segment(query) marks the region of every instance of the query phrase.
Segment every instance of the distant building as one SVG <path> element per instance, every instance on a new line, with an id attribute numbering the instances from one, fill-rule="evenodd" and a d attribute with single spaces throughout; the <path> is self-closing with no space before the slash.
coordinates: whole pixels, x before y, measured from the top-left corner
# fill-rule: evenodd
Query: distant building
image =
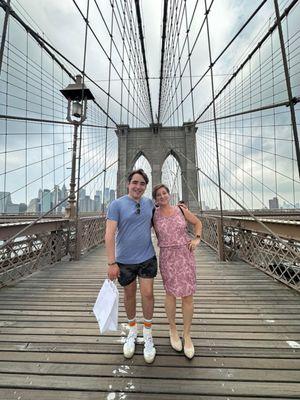
<path id="1" fill-rule="evenodd" d="M 49 189 L 44 189 L 42 193 L 41 206 L 41 213 L 44 213 L 48 211 L 52 208 L 51 197 L 51 193 Z"/>
<path id="2" fill-rule="evenodd" d="M 279 208 L 279 204 L 278 199 L 279 198 L 275 197 L 274 198 L 269 200 L 269 209 L 277 209 Z"/>
<path id="3" fill-rule="evenodd" d="M 16 204 L 12 203 L 11 197 L 11 193 L 9 192 L 0 192 L 0 213 L 17 214 L 19 213 L 19 204 Z"/>
<path id="4" fill-rule="evenodd" d="M 9 214 L 18 214 L 19 212 L 19 204 L 14 204 L 12 203 L 7 205 L 7 211 L 5 211 Z"/>
<path id="5" fill-rule="evenodd" d="M 296 209 L 300 208 L 300 203 L 297 203 L 293 204 L 284 202 L 280 208 L 285 209 Z"/>
<path id="6" fill-rule="evenodd" d="M 114 200 L 115 200 L 115 190 L 111 189 L 109 193 L 109 200 L 110 202 Z"/>
<path id="7" fill-rule="evenodd" d="M 62 191 L 57 184 L 56 186 L 55 184 L 52 194 L 52 207 L 53 207 L 60 203 L 60 202 L 63 198 L 62 195 Z M 55 208 L 54 213 L 61 213 L 62 211 L 62 205 L 60 205 Z"/>
<path id="8" fill-rule="evenodd" d="M 39 213 L 40 211 L 40 199 L 38 198 L 33 198 L 35 199 L 31 199 L 27 209 L 28 214 L 29 213 Z"/>
<path id="9" fill-rule="evenodd" d="M 86 196 L 86 190 L 84 189 L 80 189 L 79 192 L 79 198 L 80 200 L 84 200 Z"/>
<path id="10" fill-rule="evenodd" d="M 107 204 L 110 200 L 110 189 L 106 187 L 104 191 L 104 203 Z"/>
<path id="11" fill-rule="evenodd" d="M 20 203 L 19 206 L 19 213 L 25 213 L 27 210 L 27 205 L 24 203 Z"/>
<path id="12" fill-rule="evenodd" d="M 62 200 L 68 197 L 68 192 L 64 183 L 61 190 L 61 196 L 62 196 L 61 200 Z M 62 203 L 62 208 L 65 208 L 67 205 L 67 199 L 66 201 Z"/>
<path id="13" fill-rule="evenodd" d="M 96 193 L 94 197 L 94 210 L 92 211 L 99 212 L 101 211 L 101 202 L 102 200 L 100 196 L 100 192 L 98 191 L 96 191 Z"/>
<path id="14" fill-rule="evenodd" d="M 0 213 L 7 213 L 7 206 L 12 203 L 11 200 L 11 196 L 10 192 L 4 192 L 0 191 Z"/>

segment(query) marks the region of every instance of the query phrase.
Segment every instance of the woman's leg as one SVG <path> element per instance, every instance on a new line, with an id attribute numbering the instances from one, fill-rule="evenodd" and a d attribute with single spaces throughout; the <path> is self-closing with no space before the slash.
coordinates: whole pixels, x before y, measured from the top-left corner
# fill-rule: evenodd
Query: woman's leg
<path id="1" fill-rule="evenodd" d="M 176 322 L 176 297 L 170 294 L 166 293 L 165 303 L 165 307 L 167 316 L 169 322 L 170 338 L 171 345 L 173 349 L 177 351 L 181 351 L 182 349 L 182 344 L 181 340 L 177 331 Z"/>
<path id="2" fill-rule="evenodd" d="M 166 292 L 165 303 L 165 307 L 166 313 L 168 320 L 169 324 L 170 332 L 174 333 L 177 331 L 176 324 L 176 297 L 171 294 L 167 293 Z"/>
<path id="3" fill-rule="evenodd" d="M 183 336 L 186 347 L 192 347 L 192 343 L 190 335 L 190 332 L 193 315 L 194 307 L 193 299 L 193 295 L 191 295 L 182 298 L 182 310 L 184 327 Z"/>

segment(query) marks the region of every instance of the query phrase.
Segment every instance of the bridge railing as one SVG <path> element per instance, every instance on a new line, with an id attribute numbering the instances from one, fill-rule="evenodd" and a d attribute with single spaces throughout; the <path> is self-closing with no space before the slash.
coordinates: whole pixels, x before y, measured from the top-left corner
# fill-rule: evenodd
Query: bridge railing
<path id="1" fill-rule="evenodd" d="M 219 253 L 220 260 L 229 260 L 240 259 L 260 269 L 269 275 L 295 289 L 300 291 L 300 222 L 298 221 L 263 219 L 264 224 L 273 231 L 275 235 L 272 235 L 257 222 L 250 218 L 242 217 L 223 217 L 223 231 L 221 227 L 220 218 L 216 216 L 199 216 L 203 225 L 203 241 Z"/>
<path id="2" fill-rule="evenodd" d="M 4 245 L 0 250 L 0 287 L 8 285 L 38 270 L 62 260 L 75 259 L 103 241 L 104 237 L 104 217 L 95 216 L 93 217 L 83 217 L 78 219 L 78 221 L 73 221 L 66 219 L 48 219 L 38 222 L 12 241 L 7 240 L 15 235 L 22 229 L 29 225 L 30 221 L 20 221 L 0 224 L 0 242 Z"/>

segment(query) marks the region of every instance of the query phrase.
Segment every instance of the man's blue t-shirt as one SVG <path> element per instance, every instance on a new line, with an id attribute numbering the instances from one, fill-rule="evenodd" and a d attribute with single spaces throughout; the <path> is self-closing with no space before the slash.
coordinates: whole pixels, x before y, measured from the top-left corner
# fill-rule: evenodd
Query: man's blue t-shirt
<path id="1" fill-rule="evenodd" d="M 117 225 L 116 244 L 116 261 L 123 264 L 139 264 L 153 257 L 155 253 L 152 242 L 151 237 L 152 214 L 154 206 L 151 199 L 142 197 L 140 200 L 140 212 L 137 213 L 136 201 L 127 195 L 125 195 L 113 201 L 109 206 L 107 214 L 107 219 L 115 221 L 119 224 Z"/>

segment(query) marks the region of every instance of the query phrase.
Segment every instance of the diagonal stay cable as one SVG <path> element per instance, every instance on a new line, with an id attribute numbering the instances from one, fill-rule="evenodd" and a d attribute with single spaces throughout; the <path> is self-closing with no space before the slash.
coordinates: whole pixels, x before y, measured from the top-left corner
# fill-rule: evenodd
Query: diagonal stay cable
<path id="1" fill-rule="evenodd" d="M 86 23 L 97 42 L 107 58 L 114 69 L 114 70 L 120 79 L 121 79 L 121 76 L 118 69 L 112 61 L 108 54 L 104 48 L 100 40 L 96 34 L 94 30 L 91 26 L 89 22 L 85 17 L 77 3 L 76 0 L 72 0 L 79 12 L 81 16 Z M 139 107 L 126 84 L 125 84 L 123 80 L 123 85 L 124 85 L 127 91 L 129 96 L 130 96 L 137 107 Z M 109 93 L 105 92 L 108 97 L 111 97 Z M 140 120 L 140 122 L 144 123 L 144 122 Z"/>
<path id="2" fill-rule="evenodd" d="M 68 200 L 69 196 L 67 196 L 53 207 L 51 209 L 44 213 L 39 217 L 28 225 L 22 229 L 17 233 L 4 242 L 1 246 L 0 244 L 0 250 L 6 246 L 19 236 L 29 229 L 31 227 L 41 220 L 43 218 L 49 214 L 55 209 L 61 205 L 66 201 Z M 86 182 L 82 185 L 79 188 L 75 189 L 75 193 L 77 193 L 83 188 L 97 178 L 102 174 L 108 169 L 118 162 L 118 160 L 116 160 L 110 164 L 105 170 L 105 168 Z"/>
<path id="3" fill-rule="evenodd" d="M 47 41 L 43 38 L 28 25 L 24 22 L 12 8 L 10 5 L 10 8 L 4 0 L 0 0 L 0 5 L 5 11 L 8 7 L 10 10 L 10 15 L 20 23 L 23 27 L 39 44 L 55 61 L 70 78 L 75 81 L 74 76 L 68 70 L 49 49 L 53 50 L 57 54 L 76 70 L 81 73 L 83 72 L 79 68 Z M 86 75 L 84 76 L 90 81 L 104 93 L 108 95 L 106 91 L 98 84 L 91 78 Z M 103 113 L 105 113 L 105 111 L 94 99 L 94 103 L 100 108 Z M 109 115 L 109 119 L 117 126 L 117 122 Z M 114 101 L 123 107 L 118 101 L 111 96 Z M 125 110 L 129 112 L 129 110 Z"/>
<path id="4" fill-rule="evenodd" d="M 162 36 L 161 55 L 161 61 L 160 74 L 159 95 L 158 114 L 158 123 L 160 123 L 160 114 L 161 106 L 162 86 L 163 76 L 164 64 L 165 60 L 164 59 L 165 48 L 166 32 L 167 19 L 168 15 L 167 14 L 168 0 L 164 0 L 163 19 L 163 27 Z"/>
<path id="5" fill-rule="evenodd" d="M 181 151 L 177 149 L 177 152 L 189 162 L 194 165 L 196 170 L 203 174 L 208 180 L 216 186 L 235 203 L 254 219 L 257 223 L 261 225 L 268 233 L 274 237 L 298 259 L 300 259 L 299 253 L 298 253 L 287 243 L 282 239 L 274 232 L 262 221 L 254 215 L 251 211 L 246 208 L 237 200 L 225 190 L 224 190 L 221 185 L 220 188 L 217 182 L 216 182 L 209 176 Z M 171 149 L 172 149 L 172 144 L 159 133 L 161 141 L 166 142 L 167 146 Z"/>
<path id="6" fill-rule="evenodd" d="M 150 113 L 152 124 L 154 123 L 153 119 L 153 115 L 151 97 L 149 82 L 149 79 L 147 65 L 145 50 L 144 39 L 142 24 L 141 14 L 139 0 L 135 0 L 136 11 L 138 23 L 139 35 L 140 40 L 141 44 L 143 60 L 144 66 L 146 83 L 147 83 L 148 96 L 150 111 Z"/>
<path id="7" fill-rule="evenodd" d="M 219 91 L 215 96 L 215 100 L 221 95 L 226 88 L 249 61 L 253 56 L 256 52 L 269 37 L 275 30 L 278 24 L 276 20 L 273 25 L 269 28 L 267 33 L 264 36 L 257 44 L 254 48 L 240 65 L 233 73 L 225 84 Z M 290 5 L 286 8 L 280 17 L 281 21 L 287 16 L 292 9 L 298 2 L 300 0 L 293 0 Z M 209 108 L 212 104 L 212 100 L 203 110 L 196 119 L 195 122 L 198 122 L 199 120 Z M 209 69 L 201 76 L 200 81 L 206 75 Z M 214 65 L 216 62 L 216 60 L 220 58 L 220 54 L 213 63 Z M 199 81 L 195 84 L 197 85 Z"/>
<path id="8" fill-rule="evenodd" d="M 130 73 L 124 61 L 124 54 L 121 54 L 120 50 L 119 50 L 113 37 L 109 29 L 108 25 L 102 12 L 99 5 L 97 0 L 94 0 L 94 2 L 102 20 L 105 26 L 106 30 L 111 37 L 112 42 L 117 53 L 122 63 L 122 67 L 127 73 L 129 77 Z M 120 16 L 120 12 L 117 1 L 114 6 L 113 1 L 110 1 L 111 5 L 113 9 L 113 14 L 116 21 L 119 32 L 122 37 L 123 34 L 123 47 L 126 51 L 128 57 L 129 59 L 129 51 L 125 43 L 125 29 L 124 31 L 124 35 L 122 32 L 122 28 L 120 24 L 124 15 Z M 142 97 L 140 96 L 139 96 L 142 91 L 140 93 L 134 84 L 133 85 L 134 89 L 138 96 L 138 97 Z M 127 26 L 125 18 L 124 17 L 123 24 L 123 28 L 127 27 Z M 117 10 L 117 14 L 115 13 L 114 8 L 115 6 Z M 119 15 L 120 21 L 118 20 L 117 15 Z M 121 81 L 123 81 L 122 78 L 122 72 L 121 75 Z M 136 65 L 136 70 L 138 70 L 137 66 Z M 126 38 L 128 41 L 127 37 Z M 144 84 L 144 79 L 143 82 Z M 142 103 L 144 106 L 143 102 Z"/>
<path id="9" fill-rule="evenodd" d="M 259 11 L 267 1 L 268 0 L 263 0 L 246 21 L 238 31 L 228 43 L 220 53 L 212 62 L 193 87 L 187 94 L 182 101 L 183 102 L 185 101 L 200 83 L 210 70 L 216 63 L 224 53 L 225 53 L 235 40 L 242 32 L 247 26 Z M 166 122 L 167 122 L 176 111 L 178 109 L 175 109 Z M 208 9 L 208 13 L 205 15 L 205 19 L 206 19 L 210 10 L 211 4 Z M 238 72 L 236 70 L 235 73 L 231 76 L 236 76 L 234 75 Z M 275 24 L 275 28 L 277 26 L 276 22 Z M 199 117 L 195 120 L 197 121 L 200 117 Z M 267 37 L 270 33 L 268 32 Z M 299 0 L 295 0 L 296 2 Z M 180 103 L 178 107 L 181 105 Z M 190 53 L 189 58 L 191 55 Z"/>

